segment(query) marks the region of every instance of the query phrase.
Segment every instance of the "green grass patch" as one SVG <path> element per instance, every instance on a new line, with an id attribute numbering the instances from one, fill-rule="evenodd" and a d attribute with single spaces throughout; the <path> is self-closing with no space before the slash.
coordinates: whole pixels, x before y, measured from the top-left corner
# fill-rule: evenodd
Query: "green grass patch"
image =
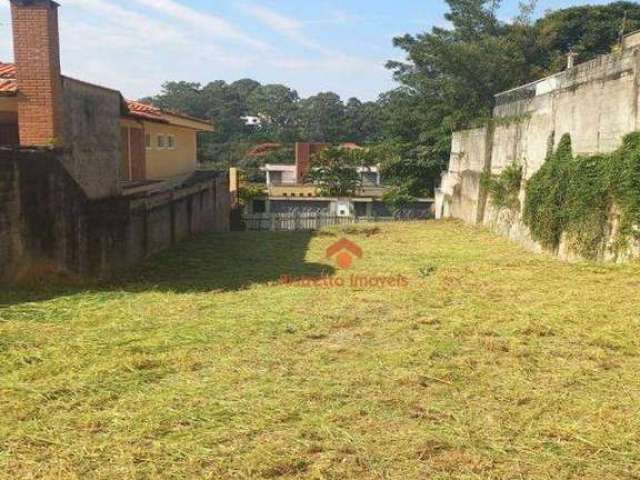
<path id="1" fill-rule="evenodd" d="M 640 464 L 640 419 L 637 402 L 640 391 L 640 326 L 637 297 L 640 267 L 560 263 L 547 256 L 534 256 L 489 233 L 450 222 L 384 224 L 374 229 L 332 229 L 316 234 L 239 233 L 203 236 L 162 254 L 119 283 L 91 289 L 3 290 L 0 294 L 0 478 L 39 478 L 402 479 L 555 478 L 608 479 L 637 478 Z M 277 281 L 283 273 L 300 276 L 403 275 L 409 280 L 408 288 L 317 288 L 282 286 Z M 349 271 L 337 271 L 325 249 L 345 235 L 365 252 Z"/>

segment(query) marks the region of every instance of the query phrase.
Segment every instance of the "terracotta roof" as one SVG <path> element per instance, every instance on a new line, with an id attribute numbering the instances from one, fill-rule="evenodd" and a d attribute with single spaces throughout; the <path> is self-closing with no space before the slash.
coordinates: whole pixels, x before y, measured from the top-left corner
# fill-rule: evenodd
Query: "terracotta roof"
<path id="1" fill-rule="evenodd" d="M 209 125 L 211 124 L 204 120 L 193 117 L 177 112 L 162 110 L 154 106 L 134 101 L 126 101 L 130 116 L 151 121 L 155 121 L 165 123 L 171 122 L 162 115 L 166 114 Z M 17 92 L 16 71 L 14 64 L 4 63 L 0 62 L 0 95 L 13 95 Z"/>
<path id="2" fill-rule="evenodd" d="M 16 74 L 15 70 L 15 66 L 12 64 L 7 64 L 0 62 L 0 94 L 11 95 L 15 94 L 17 90 L 17 85 L 15 79 Z"/>
<path id="3" fill-rule="evenodd" d="M 264 143 L 255 146 L 248 151 L 246 155 L 250 157 L 257 157 L 264 156 L 273 151 L 281 149 L 283 146 L 277 143 Z"/>
<path id="4" fill-rule="evenodd" d="M 0 79 L 15 79 L 16 77 L 16 73 L 15 66 L 12 64 L 7 64 L 0 62 Z"/>
<path id="5" fill-rule="evenodd" d="M 150 105 L 141 103 L 136 101 L 127 101 L 127 105 L 129 109 L 130 115 L 137 117 L 154 121 L 158 121 L 168 123 L 166 119 L 162 115 L 162 111 L 159 109 Z"/>
<path id="6" fill-rule="evenodd" d="M 6 80 L 0 79 L 0 94 L 9 94 L 14 95 L 17 91 L 17 85 L 15 80 Z"/>

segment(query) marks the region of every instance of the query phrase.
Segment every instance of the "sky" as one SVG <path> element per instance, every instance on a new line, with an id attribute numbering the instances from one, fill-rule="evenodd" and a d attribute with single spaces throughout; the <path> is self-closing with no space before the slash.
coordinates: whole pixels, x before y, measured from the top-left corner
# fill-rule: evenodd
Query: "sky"
<path id="1" fill-rule="evenodd" d="M 429 30 L 434 26 L 447 26 L 444 16 L 447 10 L 444 0 L 56 0 L 60 3 L 61 57 L 63 74 L 120 90 L 126 97 L 134 99 L 159 93 L 164 82 L 182 80 L 204 84 L 214 80 L 234 81 L 243 78 L 252 78 L 264 84 L 281 83 L 289 86 L 305 97 L 324 91 L 334 91 L 344 98 L 357 97 L 363 100 L 374 100 L 381 93 L 395 87 L 391 73 L 384 66 L 389 59 L 403 60 L 403 52 L 393 47 L 392 38 L 407 33 L 414 34 Z M 0 0 L 0 61 L 12 61 L 11 29 L 8 0 Z M 604 0 L 539 0 L 538 12 L 570 6 L 608 2 Z M 509 20 L 518 13 L 518 0 L 503 0 L 500 17 Z"/>

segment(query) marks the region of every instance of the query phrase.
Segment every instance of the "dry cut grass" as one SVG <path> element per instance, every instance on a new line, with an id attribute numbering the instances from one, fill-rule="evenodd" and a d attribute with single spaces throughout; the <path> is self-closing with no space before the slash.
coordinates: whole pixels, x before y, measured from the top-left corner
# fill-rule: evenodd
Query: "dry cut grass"
<path id="1" fill-rule="evenodd" d="M 132 277 L 102 288 L 1 291 L 0 296 L 0 479 L 278 478 L 295 479 L 640 479 L 640 267 L 560 263 L 551 258 L 529 254 L 491 234 L 450 222 L 383 225 L 377 228 L 333 229 L 317 234 L 235 234 L 203 236 L 154 259 Z M 409 287 L 331 288 L 277 285 L 282 273 L 298 276 L 405 275 Z M 343 235 L 360 244 L 365 254 L 348 272 L 336 272 L 323 251 Z"/>

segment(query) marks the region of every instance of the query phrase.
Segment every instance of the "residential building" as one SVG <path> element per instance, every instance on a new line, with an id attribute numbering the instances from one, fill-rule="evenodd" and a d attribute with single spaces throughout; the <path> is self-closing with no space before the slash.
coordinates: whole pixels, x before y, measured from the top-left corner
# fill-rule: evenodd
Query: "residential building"
<path id="1" fill-rule="evenodd" d="M 379 166 L 358 167 L 361 184 L 354 196 L 347 198 L 326 197 L 317 186 L 308 182 L 306 178 L 310 170 L 313 156 L 328 148 L 329 144 L 317 143 L 295 143 L 295 164 L 266 164 L 262 169 L 266 175 L 265 196 L 254 199 L 248 207 L 249 214 L 302 212 L 300 213 L 323 213 L 334 216 L 345 217 L 353 216 L 362 217 L 392 217 L 392 213 L 382 199 L 388 187 L 384 185 Z M 411 216 L 427 216 L 430 210 L 431 200 L 421 198 L 411 209 Z M 340 146 L 346 149 L 360 149 L 361 147 L 353 143 L 345 143 Z"/>
<path id="2" fill-rule="evenodd" d="M 262 124 L 262 118 L 259 116 L 253 116 L 247 115 L 249 116 L 244 116 L 240 118 L 245 122 L 245 126 L 260 127 Z"/>
<path id="3" fill-rule="evenodd" d="M 14 63 L 0 63 L 0 264 L 0 283 L 60 274 L 94 278 L 111 276 L 176 243 L 204 231 L 225 231 L 229 229 L 230 205 L 229 182 L 227 173 L 197 171 L 197 133 L 214 129 L 209 122 L 124 99 L 119 91 L 61 75 L 58 24 L 58 4 L 51 0 L 10 0 L 14 51 Z"/>
<path id="4" fill-rule="evenodd" d="M 0 145 L 32 145 L 49 146 L 60 145 L 82 134 L 86 135 L 91 126 L 103 123 L 117 108 L 120 143 L 120 160 L 117 169 L 117 182 L 112 182 L 99 196 L 149 189 L 158 189 L 164 183 L 172 185 L 192 175 L 197 170 L 197 149 L 198 133 L 215 130 L 210 122 L 134 101 L 126 101 L 117 90 L 88 83 L 62 75 L 60 69 L 57 23 L 57 3 L 38 0 L 33 2 L 13 1 L 15 63 L 0 63 Z M 34 22 L 28 17 L 33 11 L 40 12 L 45 23 L 44 35 L 36 37 L 30 27 Z M 96 139 L 92 147 L 98 150 L 103 139 Z M 46 126 L 48 118 L 52 119 L 50 128 Z"/>

